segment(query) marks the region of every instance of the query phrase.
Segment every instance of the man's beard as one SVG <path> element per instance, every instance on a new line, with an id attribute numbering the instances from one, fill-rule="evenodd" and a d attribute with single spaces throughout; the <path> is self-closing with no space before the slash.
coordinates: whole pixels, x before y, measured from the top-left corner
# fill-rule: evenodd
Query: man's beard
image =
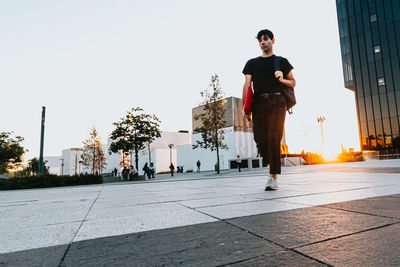
<path id="1" fill-rule="evenodd" d="M 268 53 L 272 50 L 271 49 L 267 47 L 263 49 L 263 52 Z"/>

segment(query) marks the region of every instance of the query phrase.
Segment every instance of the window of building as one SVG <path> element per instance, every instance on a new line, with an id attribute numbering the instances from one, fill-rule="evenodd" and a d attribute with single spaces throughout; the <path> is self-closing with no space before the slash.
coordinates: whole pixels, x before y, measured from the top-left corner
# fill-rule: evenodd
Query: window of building
<path id="1" fill-rule="evenodd" d="M 374 47 L 374 50 L 375 54 L 382 52 L 381 51 L 380 45 L 378 45 Z"/>
<path id="2" fill-rule="evenodd" d="M 385 80 L 382 76 L 382 78 L 379 78 L 378 81 L 378 85 L 380 86 L 384 86 L 385 84 Z"/>
<path id="3" fill-rule="evenodd" d="M 374 14 L 370 16 L 370 21 L 372 22 L 376 22 L 377 20 L 377 16 L 378 15 Z"/>

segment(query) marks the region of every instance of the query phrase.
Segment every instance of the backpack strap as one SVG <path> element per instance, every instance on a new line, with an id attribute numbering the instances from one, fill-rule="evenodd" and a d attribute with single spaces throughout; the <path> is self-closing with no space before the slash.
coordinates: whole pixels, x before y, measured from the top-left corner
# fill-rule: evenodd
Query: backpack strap
<path id="1" fill-rule="evenodd" d="M 280 56 L 276 56 L 275 54 L 274 63 L 274 69 L 275 71 L 279 71 L 280 69 L 280 64 L 281 58 Z"/>

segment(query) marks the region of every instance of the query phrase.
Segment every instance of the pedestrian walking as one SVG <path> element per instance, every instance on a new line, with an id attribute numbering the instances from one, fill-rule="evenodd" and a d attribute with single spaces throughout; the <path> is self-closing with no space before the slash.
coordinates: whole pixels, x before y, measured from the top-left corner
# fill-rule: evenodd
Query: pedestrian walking
<path id="1" fill-rule="evenodd" d="M 150 177 L 154 179 L 155 177 L 155 166 L 153 162 L 151 162 L 149 167 L 150 173 Z"/>
<path id="2" fill-rule="evenodd" d="M 117 168 L 114 168 L 113 175 L 114 173 L 114 177 L 118 177 L 117 176 L 118 171 Z"/>
<path id="3" fill-rule="evenodd" d="M 256 35 L 262 52 L 261 56 L 248 60 L 243 70 L 245 77 L 245 82 L 243 87 L 242 102 L 244 107 L 246 100 L 246 93 L 252 82 L 254 93 L 251 110 L 252 114 L 254 139 L 257 145 L 257 148 L 263 159 L 264 164 L 269 164 L 269 174 L 265 188 L 265 190 L 278 190 L 277 175 L 281 173 L 281 169 L 280 144 L 282 137 L 287 108 L 286 101 L 283 91 L 284 86 L 294 88 L 296 84 L 292 71 L 293 67 L 286 58 L 274 55 L 273 48 L 275 41 L 273 33 L 269 30 L 262 30 Z M 245 114 L 245 118 L 250 118 L 250 114 Z"/>
<path id="4" fill-rule="evenodd" d="M 238 169 L 238 172 L 241 172 L 241 165 L 242 161 L 239 155 L 237 155 L 236 161 Z"/>
<path id="5" fill-rule="evenodd" d="M 142 169 L 144 173 L 145 178 L 147 175 L 148 179 L 150 179 L 149 176 L 149 169 L 147 161 Z"/>
<path id="6" fill-rule="evenodd" d="M 196 163 L 197 168 L 197 172 L 200 172 L 201 163 L 199 159 Z"/>
<path id="7" fill-rule="evenodd" d="M 169 167 L 171 175 L 172 177 L 174 174 L 174 172 L 175 168 L 172 162 Z"/>

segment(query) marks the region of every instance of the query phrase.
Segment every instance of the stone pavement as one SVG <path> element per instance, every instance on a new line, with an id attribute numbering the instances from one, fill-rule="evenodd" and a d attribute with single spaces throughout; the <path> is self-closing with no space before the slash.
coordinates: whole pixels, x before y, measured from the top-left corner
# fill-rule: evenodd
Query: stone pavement
<path id="1" fill-rule="evenodd" d="M 0 191 L 0 266 L 177 266 L 221 266 L 226 265 L 249 266 L 313 266 L 324 265 L 347 266 L 400 266 L 400 160 L 386 160 L 339 164 L 291 167 L 285 168 L 279 179 L 279 191 L 263 191 L 267 168 L 238 173 L 230 171 L 217 176 L 211 173 L 185 174 L 172 178 L 167 175 L 160 175 L 153 181 L 131 182 L 87 186 L 11 191 Z"/>

